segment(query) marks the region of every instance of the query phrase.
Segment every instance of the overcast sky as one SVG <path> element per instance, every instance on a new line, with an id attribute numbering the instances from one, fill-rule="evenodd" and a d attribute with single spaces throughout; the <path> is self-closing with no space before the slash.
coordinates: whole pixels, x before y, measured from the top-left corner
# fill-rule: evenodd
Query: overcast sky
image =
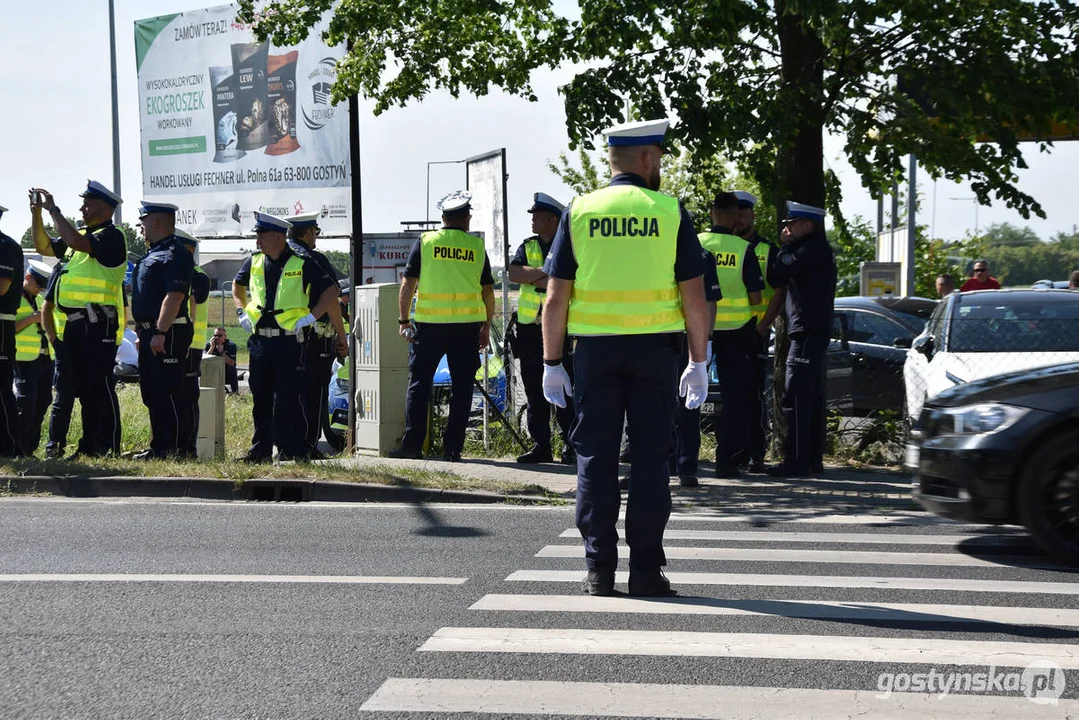
<path id="1" fill-rule="evenodd" d="M 53 191 L 65 214 L 74 215 L 79 203 L 77 196 L 89 176 L 112 185 L 108 21 L 107 0 L 40 0 L 30 3 L 5 2 L 0 32 L 0 78 L 5 110 L 0 116 L 1 139 L 0 204 L 11 208 L 0 221 L 0 229 L 17 239 L 29 224 L 26 189 L 33 184 Z M 527 211 L 534 191 L 544 191 L 567 203 L 571 194 L 545 166 L 567 147 L 563 106 L 556 88 L 571 77 L 568 71 L 542 74 L 534 80 L 538 104 L 503 95 L 455 100 L 443 94 L 373 117 L 370 103 L 361 102 L 360 123 L 364 232 L 397 232 L 403 220 L 423 219 L 427 209 L 425 187 L 427 162 L 462 159 L 504 146 L 507 150 L 511 250 L 531 232 Z M 938 237 L 959 238 L 979 227 L 998 221 L 1030 226 L 1044 240 L 1079 223 L 1075 200 L 1075 170 L 1079 143 L 1060 143 L 1051 155 L 1028 152 L 1029 169 L 1020 173 L 1020 186 L 1042 203 L 1048 218 L 1027 220 L 1000 204 L 975 209 L 970 188 L 941 181 L 936 187 L 924 173 L 922 218 Z M 122 190 L 129 222 L 142 192 L 133 29 L 135 19 L 206 7 L 215 4 L 188 0 L 116 0 Z M 844 213 L 876 219 L 876 206 L 841 156 L 841 142 L 835 137 L 826 143 L 826 161 L 843 179 Z M 430 204 L 450 190 L 464 185 L 464 165 L 432 165 Z"/>

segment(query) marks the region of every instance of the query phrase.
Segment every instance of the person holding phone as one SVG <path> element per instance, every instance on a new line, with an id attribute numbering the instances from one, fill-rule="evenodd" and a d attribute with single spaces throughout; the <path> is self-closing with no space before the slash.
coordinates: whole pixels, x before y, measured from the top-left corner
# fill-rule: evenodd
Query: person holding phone
<path id="1" fill-rule="evenodd" d="M 237 354 L 237 347 L 235 343 L 228 339 L 226 327 L 220 326 L 215 328 L 210 340 L 205 344 L 204 354 L 222 357 L 225 364 L 225 379 L 226 391 L 233 394 L 238 393 L 238 378 L 236 358 Z"/>

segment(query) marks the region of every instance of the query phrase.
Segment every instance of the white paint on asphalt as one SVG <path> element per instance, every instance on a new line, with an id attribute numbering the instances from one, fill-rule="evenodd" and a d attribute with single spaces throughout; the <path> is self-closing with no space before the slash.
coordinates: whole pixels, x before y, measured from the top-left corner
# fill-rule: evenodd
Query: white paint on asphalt
<path id="1" fill-rule="evenodd" d="M 1001 567 L 1005 565 L 1015 567 L 1047 569 L 1059 569 L 1059 565 L 1016 557 L 989 560 L 956 553 L 928 553 L 880 552 L 840 550 L 760 549 L 695 547 L 664 547 L 664 553 L 669 560 L 701 560 L 743 562 L 789 562 L 937 566 L 942 567 Z M 547 545 L 537 553 L 535 557 L 554 558 L 585 558 L 583 545 Z"/>
<path id="2" fill-rule="evenodd" d="M 1079 712 L 1079 700 L 1060 700 L 1054 708 L 1036 704 L 1025 697 L 922 693 L 893 693 L 886 697 L 876 690 L 831 690 L 750 686 L 676 685 L 508 680 L 389 678 L 361 707 L 361 711 L 545 715 L 596 717 L 665 717 L 707 720 L 829 720 L 855 716 L 862 720 L 935 720 L 1042 719 L 1049 713 L 1061 718 Z"/>
<path id="3" fill-rule="evenodd" d="M 931 545 L 954 546 L 964 542 L 980 545 L 1017 545 L 1023 547 L 1032 547 L 1029 536 L 1019 535 L 922 535 L 887 533 L 784 532 L 750 530 L 734 531 L 704 530 L 668 530 L 664 531 L 664 540 L 693 540 L 758 542 L 820 543 L 906 545 Z M 561 538 L 580 538 L 580 532 L 574 527 L 561 532 Z"/>
<path id="4" fill-rule="evenodd" d="M 380 584 L 395 585 L 404 584 L 427 585 L 463 585 L 468 578 L 438 577 L 376 576 L 256 575 L 171 574 L 123 574 L 0 574 L 0 582 L 18 583 L 37 582 L 129 583 L 133 582 L 154 583 L 252 583 L 283 584 Z"/>
<path id="5" fill-rule="evenodd" d="M 899 512 L 886 512 L 879 514 L 820 514 L 812 508 L 802 510 L 761 508 L 752 512 L 737 512 L 733 513 L 700 511 L 672 513 L 670 522 L 726 522 L 751 524 L 770 523 L 877 525 L 943 525 L 977 528 L 993 526 L 973 525 L 920 512 L 903 513 Z M 625 516 L 624 511 L 618 518 L 624 522 Z"/>
<path id="6" fill-rule="evenodd" d="M 979 622 L 1029 626 L 1079 627 L 1079 610 L 1023 607 L 993 607 L 966 605 L 767 599 L 724 599 L 689 597 L 654 598 L 644 599 L 625 596 L 593 597 L 582 595 L 528 595 L 488 594 L 471 606 L 472 610 L 534 612 L 613 613 L 667 615 L 761 616 L 811 619 L 901 622 L 947 623 Z"/>
<path id="7" fill-rule="evenodd" d="M 683 585 L 840 588 L 911 590 L 1067 595 L 1079 595 L 1079 583 L 965 579 L 811 575 L 666 572 L 666 577 L 673 583 Z M 585 570 L 519 570 L 506 577 L 507 582 L 582 582 L 586 574 Z M 624 584 L 628 582 L 628 571 L 618 571 L 615 582 Z"/>
<path id="8" fill-rule="evenodd" d="M 695 657 L 728 657 L 791 660 L 818 660 L 901 664 L 962 665 L 1008 667 L 1025 667 L 1037 660 L 1051 660 L 1065 670 L 1079 669 L 1079 645 L 1069 644 L 906 638 L 813 635 L 629 630 L 518 628 L 505 627 L 442 627 L 418 649 L 431 652 L 472 652 Z"/>

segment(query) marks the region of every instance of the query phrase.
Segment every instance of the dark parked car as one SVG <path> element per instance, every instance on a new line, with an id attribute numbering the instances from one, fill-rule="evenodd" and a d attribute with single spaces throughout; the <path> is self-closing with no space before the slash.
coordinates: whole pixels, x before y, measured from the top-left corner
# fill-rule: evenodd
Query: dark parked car
<path id="1" fill-rule="evenodd" d="M 1052 556 L 1067 564 L 1079 564 L 1079 363 L 1070 363 L 998 375 L 954 387 L 929 398 L 912 430 L 905 466 L 914 471 L 913 496 L 928 510 L 942 516 L 976 522 L 1023 525 L 1039 546 Z"/>

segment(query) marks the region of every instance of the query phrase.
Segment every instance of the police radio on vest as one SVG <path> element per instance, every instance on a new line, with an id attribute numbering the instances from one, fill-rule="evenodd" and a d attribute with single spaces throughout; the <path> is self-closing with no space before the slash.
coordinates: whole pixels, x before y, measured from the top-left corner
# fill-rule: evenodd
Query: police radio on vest
<path id="1" fill-rule="evenodd" d="M 435 246 L 433 250 L 433 257 L 436 259 L 445 259 L 469 262 L 474 262 L 475 258 L 475 251 L 471 249 L 439 246 Z"/>
<path id="2" fill-rule="evenodd" d="M 594 237 L 598 235 L 602 237 L 659 237 L 658 218 L 654 217 L 631 217 L 593 217 L 588 220 L 589 236 Z"/>

